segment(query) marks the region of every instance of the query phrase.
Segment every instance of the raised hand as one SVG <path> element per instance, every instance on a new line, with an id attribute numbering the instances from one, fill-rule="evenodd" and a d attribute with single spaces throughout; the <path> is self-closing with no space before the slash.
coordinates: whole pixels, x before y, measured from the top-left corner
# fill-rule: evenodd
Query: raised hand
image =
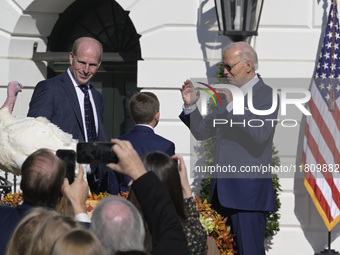
<path id="1" fill-rule="evenodd" d="M 189 183 L 187 175 L 187 170 L 184 162 L 183 157 L 182 157 L 178 155 L 175 155 L 171 157 L 179 162 L 178 163 L 178 169 L 181 183 L 183 194 L 183 198 L 187 198 L 192 197 L 192 192 Z"/>
<path id="2" fill-rule="evenodd" d="M 198 89 L 197 91 L 190 80 L 186 80 L 182 86 L 182 88 L 180 89 L 185 107 L 187 107 L 187 108 L 193 105 L 198 101 L 200 97 L 200 93 Z"/>
<path id="3" fill-rule="evenodd" d="M 74 182 L 70 185 L 68 179 L 66 178 L 64 179 L 63 190 L 64 195 L 70 200 L 74 210 L 75 215 L 79 214 L 80 213 L 86 213 L 86 203 L 85 205 L 89 192 L 89 188 L 88 183 L 84 180 L 83 175 L 84 177 L 84 171 L 83 167 L 79 164 L 79 172 Z"/>

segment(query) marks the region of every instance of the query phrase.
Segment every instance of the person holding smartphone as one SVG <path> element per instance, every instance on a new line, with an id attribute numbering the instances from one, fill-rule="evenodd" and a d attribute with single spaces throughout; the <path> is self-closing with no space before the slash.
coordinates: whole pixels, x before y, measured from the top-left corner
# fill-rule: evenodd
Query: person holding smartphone
<path id="1" fill-rule="evenodd" d="M 6 246 L 14 230 L 20 221 L 29 213 L 31 209 L 38 207 L 43 207 L 54 211 L 63 195 L 68 198 L 72 205 L 76 220 L 82 222 L 87 227 L 89 227 L 90 220 L 87 214 L 86 205 L 86 200 L 88 196 L 89 188 L 87 183 L 83 178 L 84 170 L 80 165 L 78 176 L 70 186 L 68 179 L 65 178 L 66 171 L 64 162 L 60 159 L 51 151 L 47 149 L 39 149 L 28 157 L 24 162 L 21 169 L 22 175 L 20 186 L 23 196 L 23 203 L 14 207 L 0 206 L 0 254 L 4 254 Z"/>

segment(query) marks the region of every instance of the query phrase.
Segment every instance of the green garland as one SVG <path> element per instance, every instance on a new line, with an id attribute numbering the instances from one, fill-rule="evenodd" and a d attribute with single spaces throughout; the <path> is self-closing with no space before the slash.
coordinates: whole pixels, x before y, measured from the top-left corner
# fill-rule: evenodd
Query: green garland
<path id="1" fill-rule="evenodd" d="M 274 235 L 280 230 L 279 225 L 280 214 L 278 212 L 281 207 L 281 203 L 279 197 L 279 193 L 281 190 L 281 186 L 279 182 L 279 177 L 273 177 L 272 179 L 274 188 L 275 200 L 277 211 L 267 213 L 267 222 L 265 236 L 266 238 Z M 214 157 L 214 153 L 215 137 L 208 139 L 202 144 L 204 155 L 206 158 L 205 164 L 208 166 L 213 164 Z M 209 196 L 210 190 L 210 178 L 204 178 L 201 182 L 200 197 L 203 202 L 205 198 L 209 202 L 210 194 Z M 272 159 L 271 166 L 281 166 L 280 158 L 278 156 L 278 152 L 273 144 L 272 149 Z M 215 76 L 217 78 L 222 78 L 224 77 L 222 64 L 218 64 L 219 70 Z M 207 107 L 211 109 L 215 105 L 211 104 Z M 220 81 L 218 79 L 217 83 Z"/>

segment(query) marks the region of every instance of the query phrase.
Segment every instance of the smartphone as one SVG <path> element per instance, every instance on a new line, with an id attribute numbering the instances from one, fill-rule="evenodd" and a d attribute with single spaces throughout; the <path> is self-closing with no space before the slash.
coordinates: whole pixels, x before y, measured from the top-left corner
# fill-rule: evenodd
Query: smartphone
<path id="1" fill-rule="evenodd" d="M 113 153 L 112 149 L 113 143 L 99 142 L 79 142 L 77 145 L 77 163 L 93 164 L 91 163 L 100 164 L 116 163 L 119 161 L 118 160 L 117 156 Z"/>
<path id="2" fill-rule="evenodd" d="M 70 184 L 73 183 L 73 182 L 75 178 L 75 168 L 76 156 L 76 152 L 73 150 L 72 150 L 61 149 L 56 151 L 56 155 L 65 162 L 66 166 L 66 176 L 65 176 L 69 181 Z"/>

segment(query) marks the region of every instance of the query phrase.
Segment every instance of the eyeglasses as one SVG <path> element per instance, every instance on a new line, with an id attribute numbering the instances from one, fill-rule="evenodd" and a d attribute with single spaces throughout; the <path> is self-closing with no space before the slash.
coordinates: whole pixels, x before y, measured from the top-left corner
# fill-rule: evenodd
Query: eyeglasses
<path id="1" fill-rule="evenodd" d="M 240 61 L 231 66 L 227 64 L 223 64 L 223 68 L 227 69 L 227 70 L 229 73 L 232 69 L 234 67 L 239 63 L 243 61 L 241 59 Z"/>

